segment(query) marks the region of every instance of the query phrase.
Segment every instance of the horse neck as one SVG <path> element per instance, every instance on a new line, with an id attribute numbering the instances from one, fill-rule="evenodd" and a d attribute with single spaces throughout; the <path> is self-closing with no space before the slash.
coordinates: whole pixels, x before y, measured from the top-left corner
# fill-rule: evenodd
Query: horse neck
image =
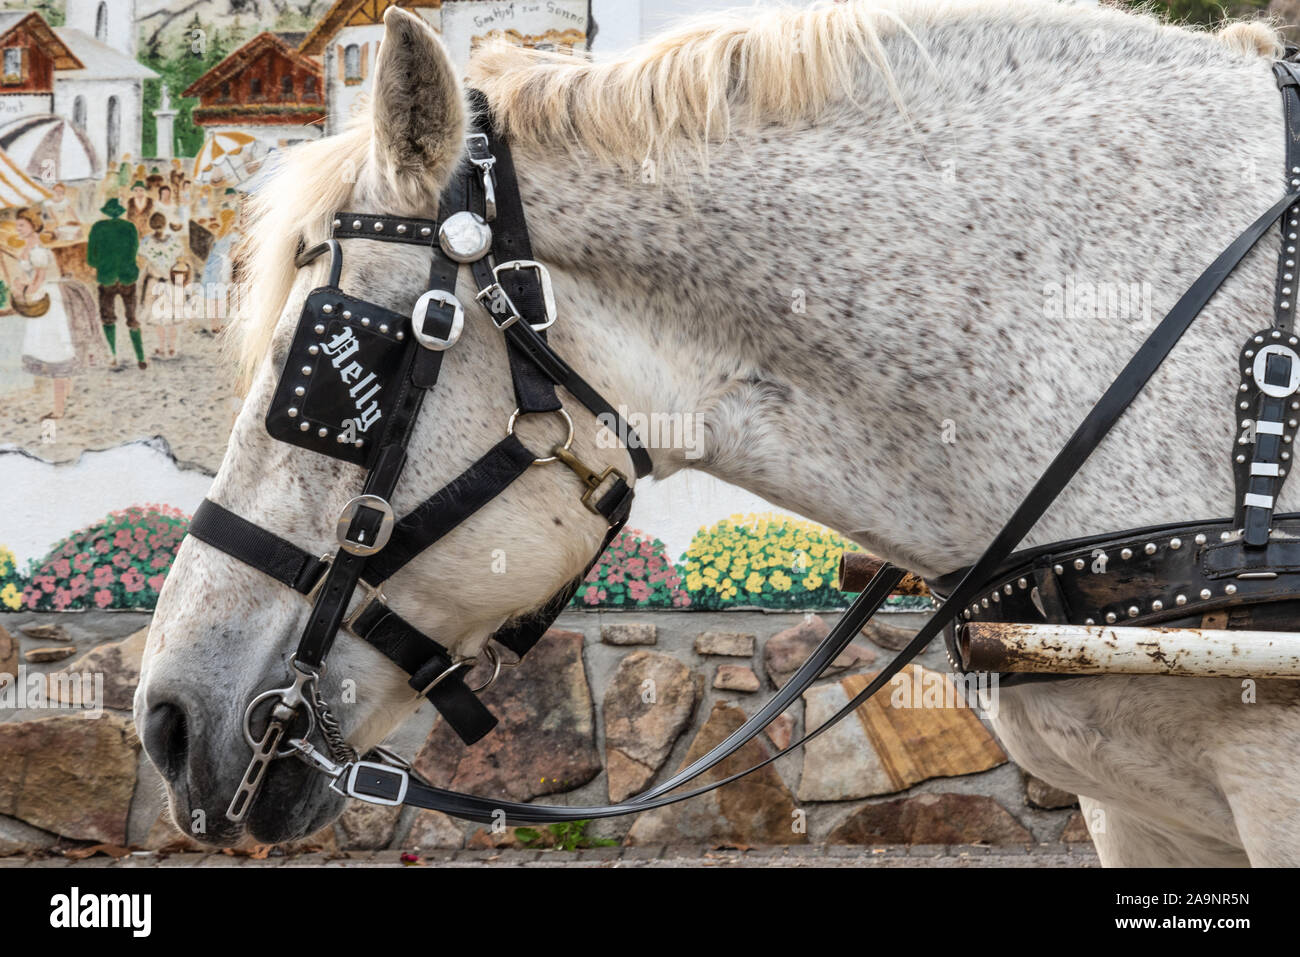
<path id="1" fill-rule="evenodd" d="M 551 335 L 575 351 L 571 361 L 634 410 L 698 414 L 704 422 L 702 457 L 656 452 L 656 475 L 698 468 L 847 534 L 884 556 L 929 575 L 972 562 L 1145 336 L 1209 261 L 1277 197 L 1283 162 L 1280 103 L 1265 61 L 1223 60 L 1146 70 L 1142 50 L 1077 72 L 1044 63 L 1011 70 L 981 67 L 956 42 L 941 61 L 955 87 L 935 93 L 933 76 L 898 75 L 916 125 L 883 108 L 834 110 L 817 126 L 742 130 L 712 154 L 709 169 L 663 187 L 534 148 L 515 154 L 538 256 L 558 267 L 563 317 Z M 1271 236 L 1243 264 L 1026 543 L 1162 522 L 1232 513 L 1233 357 L 1249 333 L 1268 324 L 1277 247 Z M 1205 109 L 1207 88 L 1233 111 Z"/>

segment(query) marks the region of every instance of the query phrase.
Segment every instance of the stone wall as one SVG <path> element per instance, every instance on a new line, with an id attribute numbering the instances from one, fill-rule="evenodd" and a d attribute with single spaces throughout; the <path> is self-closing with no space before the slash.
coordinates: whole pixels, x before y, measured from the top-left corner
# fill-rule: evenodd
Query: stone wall
<path id="1" fill-rule="evenodd" d="M 584 805 L 627 799 L 707 751 L 743 722 L 795 670 L 836 616 L 750 612 L 590 612 L 568 611 L 522 665 L 505 671 L 483 699 L 502 720 L 496 731 L 467 750 L 427 705 L 388 741 L 435 784 L 502 798 Z M 952 692 L 942 648 L 936 643 L 910 671 L 908 683 L 881 695 L 807 747 L 732 785 L 688 802 L 634 816 L 593 822 L 585 836 L 628 844 L 1021 844 L 1089 840 L 1072 798 L 1026 776 L 1004 754 L 981 719 Z M 68 698 L 76 688 L 47 674 L 102 673 L 104 717 L 90 721 L 72 710 L 0 709 L 0 855 L 96 844 L 154 849 L 185 845 L 163 812 L 160 781 L 135 738 L 130 709 L 148 615 L 93 613 L 0 617 L 0 673 L 45 672 L 50 693 Z M 821 681 L 760 737 L 702 779 L 716 780 L 760 761 L 844 704 L 923 618 L 899 612 L 858 638 Z M 323 849 L 542 846 L 553 836 L 493 830 L 416 809 L 397 810 L 354 802 L 338 823 L 300 845 Z"/>

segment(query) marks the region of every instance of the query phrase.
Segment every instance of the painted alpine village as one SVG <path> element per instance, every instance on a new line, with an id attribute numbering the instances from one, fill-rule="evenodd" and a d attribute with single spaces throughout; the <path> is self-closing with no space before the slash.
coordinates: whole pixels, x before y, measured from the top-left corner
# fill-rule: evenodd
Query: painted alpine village
<path id="1" fill-rule="evenodd" d="M 170 867 L 680 868 L 1268 867 L 1300 865 L 1300 649 L 1296 493 L 1286 483 L 1300 380 L 1293 272 L 1300 185 L 1300 4 L 1035 0 L 829 0 L 751 3 L 648 0 L 0 0 L 0 485 L 0 869 Z"/>

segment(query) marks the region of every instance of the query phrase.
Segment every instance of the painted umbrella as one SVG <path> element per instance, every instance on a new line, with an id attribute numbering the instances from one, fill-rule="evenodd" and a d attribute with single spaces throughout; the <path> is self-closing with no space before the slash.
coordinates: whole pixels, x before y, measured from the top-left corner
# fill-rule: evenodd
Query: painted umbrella
<path id="1" fill-rule="evenodd" d="M 216 183 L 225 182 L 232 186 L 242 182 L 253 172 L 253 162 L 265 154 L 267 147 L 253 135 L 233 130 L 224 130 L 209 135 L 195 160 L 193 175 L 194 181 L 202 183 Z"/>
<path id="2" fill-rule="evenodd" d="M 50 183 L 98 178 L 100 174 L 100 164 L 94 149 L 86 135 L 69 121 L 62 117 L 49 114 L 20 117 L 0 127 L 0 148 L 6 152 L 16 166 L 29 176 L 41 183 Z"/>

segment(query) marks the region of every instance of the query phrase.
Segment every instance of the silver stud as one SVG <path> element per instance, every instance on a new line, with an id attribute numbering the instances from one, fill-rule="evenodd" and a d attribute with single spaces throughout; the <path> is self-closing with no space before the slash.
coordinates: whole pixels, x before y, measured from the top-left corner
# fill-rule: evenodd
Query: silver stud
<path id="1" fill-rule="evenodd" d="M 338 443 L 342 443 L 346 441 L 346 435 L 343 433 L 338 433 L 336 436 L 336 440 Z"/>
<path id="2" fill-rule="evenodd" d="M 1273 339 L 1277 339 L 1281 337 L 1281 332 L 1278 330 L 1274 330 L 1271 332 L 1271 336 Z M 1284 292 L 1289 292 L 1289 290 L 1284 290 Z"/>
<path id="3" fill-rule="evenodd" d="M 1129 617 L 1136 617 L 1140 614 L 1140 610 L 1138 606 L 1135 605 L 1128 608 L 1128 613 Z"/>
<path id="4" fill-rule="evenodd" d="M 1095 625 L 1095 620 L 1092 618 L 1085 618 L 1085 626 L 1091 626 Z"/>
<path id="5" fill-rule="evenodd" d="M 1249 403 L 1243 400 L 1238 406 L 1243 410 L 1249 409 Z"/>
<path id="6" fill-rule="evenodd" d="M 1114 623 L 1117 619 L 1116 614 L 1112 612 L 1108 612 L 1105 616 L 1105 621 L 1108 623 Z"/>
<path id="7" fill-rule="evenodd" d="M 329 304 L 322 305 L 322 311 L 326 314 L 332 314 L 334 310 L 333 306 Z"/>
<path id="8" fill-rule="evenodd" d="M 314 332 L 319 335 L 323 335 L 325 333 L 326 329 L 325 325 L 317 323 L 314 328 Z"/>
<path id="9" fill-rule="evenodd" d="M 1198 533 L 1194 539 L 1194 543 L 1198 545 L 1202 545 L 1206 543 L 1207 539 L 1206 535 L 1202 533 Z"/>
<path id="10" fill-rule="evenodd" d="M 305 395 L 305 387 L 299 386 L 294 389 L 294 394 L 299 397 Z"/>
<path id="11" fill-rule="evenodd" d="M 1056 564 L 1053 568 L 1054 573 L 1058 576 L 1062 574 L 1064 570 L 1062 565 Z"/>
<path id="12" fill-rule="evenodd" d="M 1151 607 L 1153 612 L 1158 612 L 1162 610 L 1164 606 L 1162 601 L 1158 599 L 1153 601 Z"/>
<path id="13" fill-rule="evenodd" d="M 1284 460 L 1289 460 L 1290 456 L 1290 452 L 1283 451 L 1280 457 Z"/>
<path id="14" fill-rule="evenodd" d="M 372 321 L 367 317 L 363 317 L 361 320 L 361 325 L 364 327 L 369 327 Z"/>
<path id="15" fill-rule="evenodd" d="M 396 233 L 403 235 L 407 232 L 408 228 L 405 224 L 399 224 L 396 228 Z"/>
<path id="16" fill-rule="evenodd" d="M 986 598 L 981 599 L 981 604 L 984 608 L 988 608 L 990 605 L 989 600 Z"/>
<path id="17" fill-rule="evenodd" d="M 362 225 L 361 220 L 353 220 L 352 227 L 354 229 L 360 229 Z"/>
<path id="18" fill-rule="evenodd" d="M 1244 392 L 1248 391 L 1249 387 L 1247 383 L 1242 383 L 1239 388 L 1239 391 Z"/>
<path id="19" fill-rule="evenodd" d="M 290 418 L 294 418 L 298 416 L 299 410 L 295 407 L 290 407 L 287 412 L 287 413 Z"/>
<path id="20" fill-rule="evenodd" d="M 1289 301 L 1283 301 L 1280 305 L 1281 308 L 1285 310 L 1290 308 L 1290 304 Z"/>
<path id="21" fill-rule="evenodd" d="M 308 350 L 309 354 L 314 356 L 319 353 L 319 346 L 313 343 Z"/>
<path id="22" fill-rule="evenodd" d="M 1235 458 L 1235 463 L 1242 464 L 1246 461 L 1244 453 L 1239 453 Z"/>
<path id="23" fill-rule="evenodd" d="M 968 620 L 971 618 L 971 613 L 968 609 L 963 611 L 963 617 Z"/>
<path id="24" fill-rule="evenodd" d="M 1083 570 L 1086 564 L 1082 557 L 1074 561 L 1073 565 L 1076 570 Z"/>
<path id="25" fill-rule="evenodd" d="M 1144 552 L 1148 555 L 1154 554 L 1157 550 L 1157 546 L 1153 543 L 1147 543 L 1144 547 Z"/>
<path id="26" fill-rule="evenodd" d="M 335 218 L 332 223 L 333 228 L 339 228 L 341 225 L 341 220 Z"/>
<path id="27" fill-rule="evenodd" d="M 1177 550 L 1181 548 L 1182 543 L 1180 538 L 1176 537 L 1170 540 L 1169 545 L 1172 550 Z"/>
<path id="28" fill-rule="evenodd" d="M 362 448 L 364 444 L 364 439 L 357 439 L 354 443 L 354 447 L 358 448 Z"/>
<path id="29" fill-rule="evenodd" d="M 1257 335 L 1253 337 L 1253 341 L 1258 344 L 1262 344 L 1264 341 L 1262 335 Z"/>
<path id="30" fill-rule="evenodd" d="M 382 232 L 384 228 L 383 223 L 378 221 L 374 223 L 373 228 L 375 232 Z"/>
<path id="31" fill-rule="evenodd" d="M 1225 593 L 1230 596 L 1235 594 L 1237 591 L 1237 586 L 1234 584 L 1229 584 L 1225 586 Z"/>
<path id="32" fill-rule="evenodd" d="M 1122 559 L 1127 560 L 1131 558 L 1133 554 L 1132 550 L 1128 548 L 1122 549 L 1120 554 Z"/>
<path id="33" fill-rule="evenodd" d="M 399 330 L 396 334 L 396 340 L 400 341 L 404 340 L 404 332 Z"/>
<path id="34" fill-rule="evenodd" d="M 299 425 L 300 431 L 307 432 L 310 428 L 310 424 L 305 421 Z"/>
<path id="35" fill-rule="evenodd" d="M 1212 593 L 1208 588 L 1200 590 L 1199 597 L 1203 600 L 1207 600 L 1212 597 Z"/>
<path id="36" fill-rule="evenodd" d="M 344 310 L 341 317 L 345 320 L 350 320 L 352 317 L 352 312 L 349 310 Z"/>
<path id="37" fill-rule="evenodd" d="M 1186 604 L 1187 600 L 1186 596 L 1182 594 L 1178 594 L 1175 599 L 1175 604 L 1179 606 Z"/>
<path id="38" fill-rule="evenodd" d="M 380 324 L 379 330 L 381 334 L 387 334 L 389 330 L 388 324 Z"/>
<path id="39" fill-rule="evenodd" d="M 312 373 L 312 366 L 308 365 L 304 365 L 301 369 L 302 375 L 306 376 L 310 376 Z"/>
<path id="40" fill-rule="evenodd" d="M 432 229 L 429 227 L 422 227 L 420 231 L 421 236 L 427 237 L 432 234 Z"/>
<path id="41" fill-rule="evenodd" d="M 318 429 L 318 436 L 322 438 L 326 437 L 328 434 L 328 430 L 325 426 Z"/>
<path id="42" fill-rule="evenodd" d="M 1003 590 L 1005 594 L 1010 595 L 1012 594 L 1012 586 L 1009 582 L 1003 586 Z"/>
<path id="43" fill-rule="evenodd" d="M 1244 354 L 1245 358 L 1253 358 L 1255 354 L 1255 350 L 1246 350 Z"/>
<path id="44" fill-rule="evenodd" d="M 1017 584 L 1020 589 L 1027 589 L 1028 585 L 1027 579 L 1023 578 L 1018 578 Z"/>
<path id="45" fill-rule="evenodd" d="M 999 592 L 995 591 L 990 596 L 992 602 L 996 603 L 1000 602 L 1000 596 Z"/>
<path id="46" fill-rule="evenodd" d="M 1220 534 L 1220 540 L 1225 541 L 1229 540 L 1232 536 L 1232 531 L 1225 531 Z"/>

